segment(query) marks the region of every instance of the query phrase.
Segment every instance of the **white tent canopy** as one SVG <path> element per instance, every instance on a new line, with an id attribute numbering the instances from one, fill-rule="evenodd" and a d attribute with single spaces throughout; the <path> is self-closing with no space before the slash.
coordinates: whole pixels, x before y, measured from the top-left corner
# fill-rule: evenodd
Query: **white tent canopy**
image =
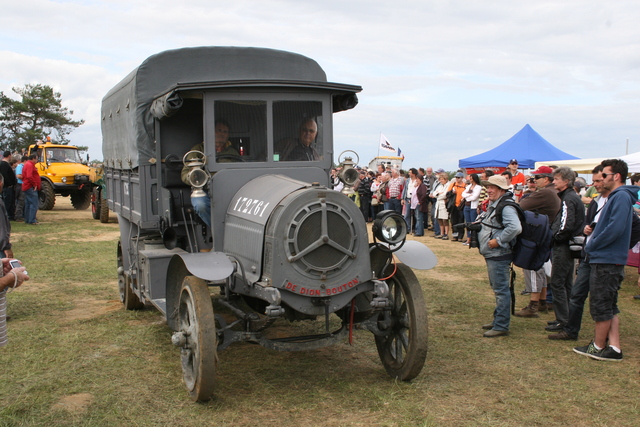
<path id="1" fill-rule="evenodd" d="M 536 162 L 535 166 L 537 170 L 541 166 L 568 166 L 578 173 L 591 173 L 594 167 L 601 163 L 604 160 L 610 158 L 619 158 L 627 162 L 629 169 L 629 173 L 640 173 L 640 152 L 636 152 L 625 156 L 612 156 L 596 158 L 568 160 L 555 160 Z"/>

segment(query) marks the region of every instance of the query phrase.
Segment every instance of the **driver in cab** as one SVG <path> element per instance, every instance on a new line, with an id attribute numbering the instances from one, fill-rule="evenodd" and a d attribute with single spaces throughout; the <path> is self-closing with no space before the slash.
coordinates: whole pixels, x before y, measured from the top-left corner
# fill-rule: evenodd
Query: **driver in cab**
<path id="1" fill-rule="evenodd" d="M 229 162 L 236 162 L 241 160 L 240 155 L 228 139 L 230 131 L 230 127 L 226 121 L 222 120 L 218 120 L 215 124 L 215 142 L 216 162 L 224 163 Z M 205 195 L 204 197 L 191 197 L 191 203 L 195 211 L 210 229 L 211 227 L 211 204 L 209 196 Z M 181 179 L 186 185 L 191 185 L 188 179 L 188 173 L 192 169 L 185 164 L 181 172 Z M 198 151 L 204 153 L 204 141 L 192 147 L 190 151 Z M 194 152 L 185 159 L 188 160 L 198 157 Z"/>
<path id="2" fill-rule="evenodd" d="M 295 145 L 285 159 L 287 161 L 309 161 L 320 160 L 320 157 L 313 145 L 318 134 L 318 127 L 316 121 L 311 118 L 305 120 L 300 124 L 298 132 L 299 134 Z"/>

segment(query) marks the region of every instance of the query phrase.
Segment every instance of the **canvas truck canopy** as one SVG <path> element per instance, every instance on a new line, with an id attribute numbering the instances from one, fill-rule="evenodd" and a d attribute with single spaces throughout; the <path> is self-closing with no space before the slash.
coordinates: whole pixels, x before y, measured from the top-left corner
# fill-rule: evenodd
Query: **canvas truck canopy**
<path id="1" fill-rule="evenodd" d="M 361 91 L 362 87 L 327 82 L 326 74 L 314 60 L 298 54 L 271 49 L 243 47 L 194 47 L 165 51 L 149 57 L 109 92 L 102 100 L 102 114 L 103 153 L 105 165 L 121 169 L 133 169 L 140 165 L 153 163 L 155 134 L 154 120 L 170 116 L 182 106 L 180 91 L 191 89 L 240 88 L 262 88 L 271 87 L 294 88 L 302 90 L 327 90 L 334 93 L 333 112 L 352 108 L 357 101 L 355 93 Z"/>

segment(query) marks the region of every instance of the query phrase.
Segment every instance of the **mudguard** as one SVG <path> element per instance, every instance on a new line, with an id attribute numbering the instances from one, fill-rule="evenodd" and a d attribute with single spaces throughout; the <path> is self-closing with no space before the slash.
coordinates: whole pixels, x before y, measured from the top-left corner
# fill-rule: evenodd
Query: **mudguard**
<path id="1" fill-rule="evenodd" d="M 402 247 L 394 253 L 401 262 L 413 269 L 426 270 L 433 268 L 437 265 L 437 257 L 426 245 L 414 240 L 407 240 Z"/>
<path id="2" fill-rule="evenodd" d="M 201 253 L 182 253 L 174 255 L 174 257 L 180 257 L 188 271 L 193 275 L 202 279 L 212 281 L 224 280 L 234 272 L 234 265 L 224 253 L 220 252 L 205 252 Z"/>

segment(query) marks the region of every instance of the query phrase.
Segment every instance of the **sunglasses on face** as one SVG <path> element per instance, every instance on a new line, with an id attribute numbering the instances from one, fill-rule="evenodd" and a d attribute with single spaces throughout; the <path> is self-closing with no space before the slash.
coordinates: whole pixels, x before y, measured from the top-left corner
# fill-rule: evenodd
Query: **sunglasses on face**
<path id="1" fill-rule="evenodd" d="M 609 176 L 613 176 L 616 174 L 614 173 L 606 173 L 602 172 L 602 176 L 603 180 L 607 178 Z"/>

